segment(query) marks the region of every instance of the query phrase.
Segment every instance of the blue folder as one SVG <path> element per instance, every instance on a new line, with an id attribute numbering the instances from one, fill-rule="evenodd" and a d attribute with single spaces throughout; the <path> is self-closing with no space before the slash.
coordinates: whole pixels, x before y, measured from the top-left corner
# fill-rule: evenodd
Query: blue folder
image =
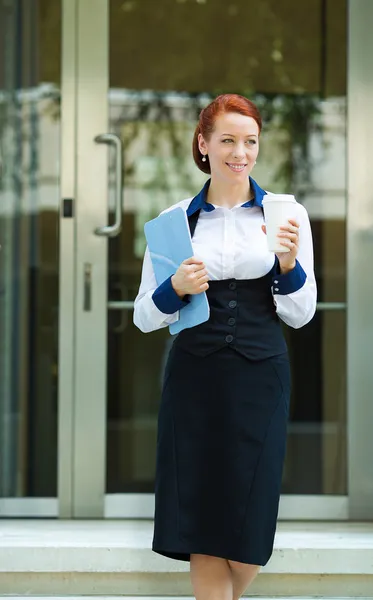
<path id="1" fill-rule="evenodd" d="M 177 207 L 146 223 L 144 229 L 157 284 L 160 285 L 167 279 L 176 272 L 181 263 L 194 255 L 189 227 L 186 214 L 182 207 Z M 179 311 L 179 320 L 169 326 L 170 333 L 174 335 L 186 328 L 190 328 L 208 320 L 210 313 L 208 300 L 205 291 L 198 294 L 189 295 L 190 302 Z"/>

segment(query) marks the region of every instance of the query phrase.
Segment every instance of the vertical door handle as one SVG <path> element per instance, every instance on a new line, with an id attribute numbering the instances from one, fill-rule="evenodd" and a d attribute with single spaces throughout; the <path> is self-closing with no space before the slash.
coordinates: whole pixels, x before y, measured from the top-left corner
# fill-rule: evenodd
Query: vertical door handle
<path id="1" fill-rule="evenodd" d="M 117 236 L 120 233 L 122 225 L 122 179 L 123 157 L 123 147 L 121 139 L 118 135 L 110 133 L 105 133 L 97 136 L 93 139 L 97 143 L 112 145 L 116 149 L 115 163 L 116 167 L 115 169 L 116 173 L 115 190 L 115 219 L 113 225 L 107 225 L 95 228 L 95 234 L 100 236 L 113 237 Z"/>

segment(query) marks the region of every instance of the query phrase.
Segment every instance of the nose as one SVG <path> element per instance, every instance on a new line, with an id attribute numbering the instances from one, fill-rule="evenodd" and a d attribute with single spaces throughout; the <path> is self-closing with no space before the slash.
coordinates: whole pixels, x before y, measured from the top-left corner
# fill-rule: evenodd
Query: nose
<path id="1" fill-rule="evenodd" d="M 233 153 L 233 154 L 236 159 L 245 157 L 245 148 L 243 144 L 238 143 L 235 147 Z"/>

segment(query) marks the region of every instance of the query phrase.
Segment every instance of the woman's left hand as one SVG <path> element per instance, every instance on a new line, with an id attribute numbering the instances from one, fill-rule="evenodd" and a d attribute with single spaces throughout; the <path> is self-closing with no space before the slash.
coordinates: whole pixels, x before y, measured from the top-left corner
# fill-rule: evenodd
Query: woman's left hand
<path id="1" fill-rule="evenodd" d="M 281 244 L 289 248 L 290 252 L 280 252 L 276 253 L 279 260 L 279 262 L 281 273 L 286 273 L 292 270 L 296 265 L 296 258 L 298 253 L 299 237 L 299 223 L 293 219 L 289 219 L 288 224 L 281 227 L 278 235 Z M 264 224 L 262 228 L 266 234 L 266 228 Z"/>

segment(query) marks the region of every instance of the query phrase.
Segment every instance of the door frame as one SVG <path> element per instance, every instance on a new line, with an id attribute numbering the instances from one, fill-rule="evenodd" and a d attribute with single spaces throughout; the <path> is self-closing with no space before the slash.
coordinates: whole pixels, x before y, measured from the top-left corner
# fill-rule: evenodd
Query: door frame
<path id="1" fill-rule="evenodd" d="M 62 0 L 61 94 L 61 174 L 60 178 L 61 196 L 61 204 L 59 225 L 60 243 L 59 254 L 60 258 L 59 281 L 60 309 L 59 313 L 58 418 L 58 516 L 62 518 L 72 517 L 73 505 L 73 489 L 72 482 L 73 464 L 74 410 L 74 389 L 75 345 L 74 334 L 75 316 L 74 312 L 75 280 L 75 214 L 68 218 L 64 217 L 63 199 L 71 199 L 74 205 L 76 201 L 75 185 L 77 165 L 75 159 L 76 118 L 77 70 L 76 58 L 77 52 L 77 0 Z"/>
<path id="2" fill-rule="evenodd" d="M 93 230 L 107 223 L 108 179 L 107 149 L 94 143 L 94 137 L 108 131 L 109 37 L 109 5 L 101 0 L 63 0 L 62 155 L 62 198 L 74 198 L 74 216 L 71 220 L 61 217 L 60 324 L 59 433 L 59 516 L 66 518 L 153 518 L 154 496 L 147 494 L 106 495 L 105 490 L 106 458 L 106 425 L 107 275 L 107 238 L 96 236 Z M 373 136 L 373 102 L 366 81 L 373 81 L 368 57 L 373 56 L 373 38 L 367 28 L 373 19 L 373 5 L 370 0 L 350 0 L 348 7 L 348 107 L 347 134 L 348 141 L 347 266 L 347 302 L 348 457 L 348 496 L 281 496 L 280 519 L 324 519 L 373 518 L 373 478 L 371 473 L 373 405 L 370 398 L 373 387 L 373 370 L 370 363 L 369 331 L 366 326 L 372 319 L 369 299 L 373 297 L 373 277 L 367 275 L 361 256 L 370 264 L 373 260 L 373 191 L 373 170 L 368 165 L 369 143 Z M 87 294 L 90 295 L 90 308 L 87 308 Z"/>
<path id="3" fill-rule="evenodd" d="M 106 416 L 107 238 L 95 235 L 95 229 L 105 224 L 107 220 L 106 202 L 108 185 L 108 150 L 93 141 L 97 134 L 106 132 L 107 125 L 108 55 L 108 3 L 101 0 L 63 0 L 62 129 L 62 198 L 73 198 L 73 218 L 65 219 L 61 210 L 60 322 L 59 327 L 60 373 L 59 388 L 59 516 L 63 518 L 101 518 L 104 512 L 106 457 Z"/>
<path id="4" fill-rule="evenodd" d="M 373 264 L 373 172 L 369 159 L 369 148 L 373 133 L 373 76 L 369 57 L 373 56 L 373 38 L 368 25 L 373 22 L 373 3 L 368 0 L 349 0 L 348 27 L 348 111 L 347 148 L 348 184 L 347 225 L 347 302 L 349 308 L 347 322 L 347 397 L 349 517 L 353 519 L 373 519 L 373 484 L 372 467 L 373 445 L 372 425 L 373 421 L 372 317 L 373 279 L 366 266 Z"/>

